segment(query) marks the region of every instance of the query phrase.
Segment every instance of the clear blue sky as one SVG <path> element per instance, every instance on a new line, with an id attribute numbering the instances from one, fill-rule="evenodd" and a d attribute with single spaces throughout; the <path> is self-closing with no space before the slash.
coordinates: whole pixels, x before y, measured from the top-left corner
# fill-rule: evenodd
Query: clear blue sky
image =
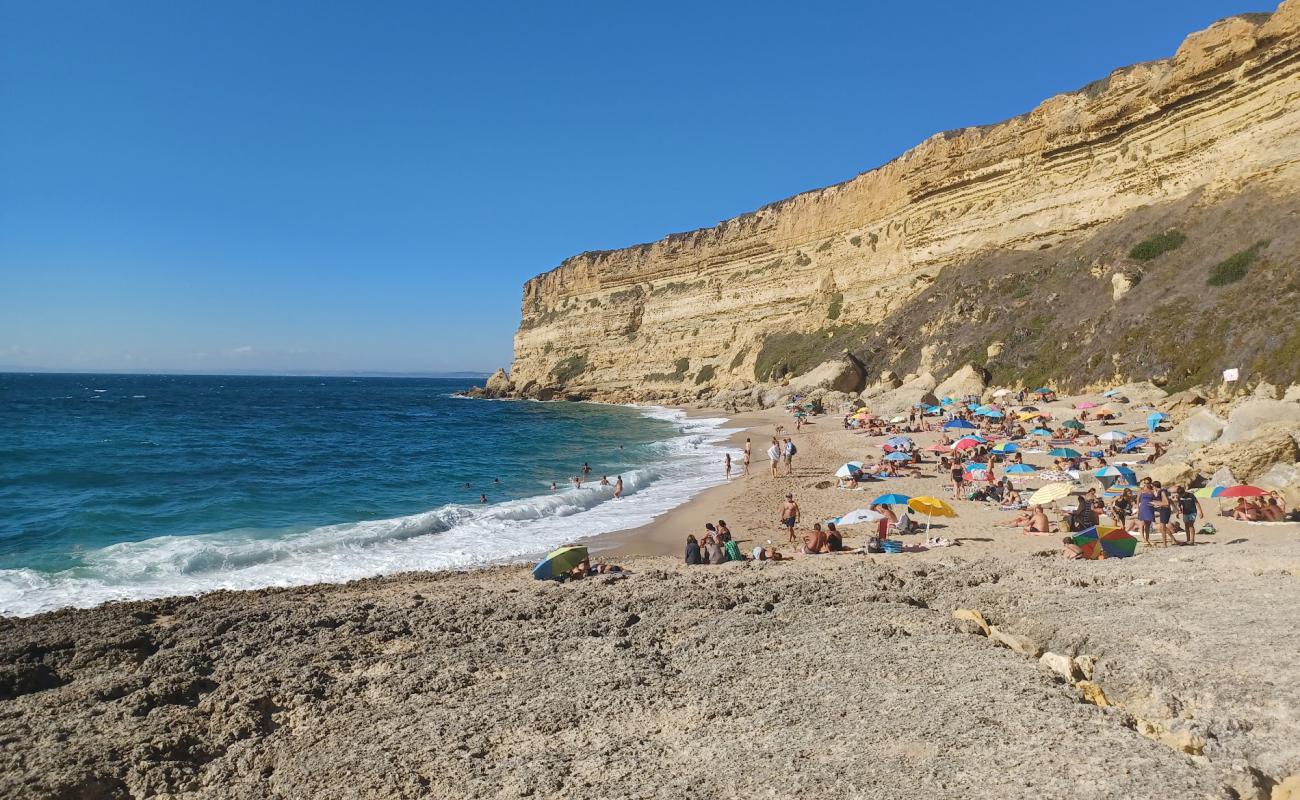
<path id="1" fill-rule="evenodd" d="M 81 2 L 0 0 L 0 367 L 186 370 L 483 370 L 507 363 L 524 280 L 583 250 L 620 247 L 704 226 L 803 190 L 837 182 L 890 159 L 938 130 L 1003 120 L 1127 64 L 1171 55 L 1186 34 L 1226 15 L 1274 6 L 1230 0 L 1017 0 L 1013 2 L 472 2 Z"/>

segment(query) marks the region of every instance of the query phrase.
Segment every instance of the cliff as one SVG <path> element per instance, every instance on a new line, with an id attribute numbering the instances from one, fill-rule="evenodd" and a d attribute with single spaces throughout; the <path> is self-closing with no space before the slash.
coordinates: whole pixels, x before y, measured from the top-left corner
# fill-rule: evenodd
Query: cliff
<path id="1" fill-rule="evenodd" d="M 515 392 L 531 396 L 594 396 L 613 400 L 706 399 L 720 390 L 803 372 L 844 349 L 856 353 L 870 371 L 945 373 L 972 362 L 1003 383 L 1055 381 L 1066 389 L 1103 381 L 1151 378 L 1172 388 L 1206 381 L 1232 365 L 1284 385 L 1300 371 L 1300 344 L 1294 309 L 1300 297 L 1300 193 L 1300 0 L 1287 0 L 1273 13 L 1228 18 L 1188 37 L 1171 59 L 1123 68 L 1078 91 L 1051 97 L 1029 113 L 995 125 L 938 133 L 891 162 L 840 184 L 800 194 L 714 226 L 624 249 L 580 254 L 526 283 L 510 379 Z"/>

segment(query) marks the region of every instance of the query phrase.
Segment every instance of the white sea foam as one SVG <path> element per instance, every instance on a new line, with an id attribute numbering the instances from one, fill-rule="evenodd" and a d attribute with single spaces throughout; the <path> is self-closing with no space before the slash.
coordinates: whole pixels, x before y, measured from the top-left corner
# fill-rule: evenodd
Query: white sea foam
<path id="1" fill-rule="evenodd" d="M 710 486 L 722 483 L 721 443 L 731 432 L 722 418 L 690 418 L 676 410 L 654 407 L 641 409 L 645 415 L 677 424 L 679 435 L 661 444 L 659 460 L 624 474 L 624 498 L 615 500 L 612 487 L 587 486 L 484 506 L 448 505 L 410 516 L 327 526 L 298 532 L 242 530 L 191 536 L 168 536 L 117 544 L 83 554 L 81 566 L 53 574 L 27 569 L 0 570 L 0 614 L 24 616 L 65 607 L 90 607 L 107 601 L 197 594 L 222 589 L 244 589 L 343 581 L 404 571 L 460 569 L 530 559 L 559 545 L 587 537 L 643 525 Z"/>

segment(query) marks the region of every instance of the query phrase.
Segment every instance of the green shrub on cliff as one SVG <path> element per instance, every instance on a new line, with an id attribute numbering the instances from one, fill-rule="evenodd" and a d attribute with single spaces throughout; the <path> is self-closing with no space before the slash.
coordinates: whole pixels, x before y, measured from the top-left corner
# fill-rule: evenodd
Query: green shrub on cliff
<path id="1" fill-rule="evenodd" d="M 1233 255 L 1214 266 L 1207 281 L 1207 285 L 1218 287 L 1233 283 L 1245 277 L 1251 264 L 1257 259 L 1259 252 L 1270 243 L 1266 240 L 1255 243 L 1249 248 Z"/>
<path id="2" fill-rule="evenodd" d="M 1134 259 L 1144 261 L 1149 261 L 1167 252 L 1178 249 L 1186 240 L 1186 236 L 1178 230 L 1171 230 L 1165 233 L 1154 235 L 1135 246 L 1129 251 L 1129 256 Z"/>
<path id="3" fill-rule="evenodd" d="M 561 361 L 551 370 L 550 374 L 555 383 L 566 384 L 585 372 L 589 365 L 586 354 L 573 354 Z"/>
<path id="4" fill-rule="evenodd" d="M 842 311 L 843 295 L 841 292 L 834 292 L 831 296 L 827 314 L 828 319 L 833 320 L 838 319 Z"/>

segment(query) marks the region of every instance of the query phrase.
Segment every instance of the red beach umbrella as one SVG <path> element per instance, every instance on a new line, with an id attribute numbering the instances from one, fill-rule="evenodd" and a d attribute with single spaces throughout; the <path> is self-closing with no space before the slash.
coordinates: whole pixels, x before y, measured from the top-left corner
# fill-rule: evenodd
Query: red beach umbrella
<path id="1" fill-rule="evenodd" d="M 1217 496 L 1221 498 L 1246 497 L 1256 497 L 1263 496 L 1268 494 L 1267 490 L 1255 486 L 1247 485 L 1237 485 L 1225 489 L 1225 490 Z"/>

